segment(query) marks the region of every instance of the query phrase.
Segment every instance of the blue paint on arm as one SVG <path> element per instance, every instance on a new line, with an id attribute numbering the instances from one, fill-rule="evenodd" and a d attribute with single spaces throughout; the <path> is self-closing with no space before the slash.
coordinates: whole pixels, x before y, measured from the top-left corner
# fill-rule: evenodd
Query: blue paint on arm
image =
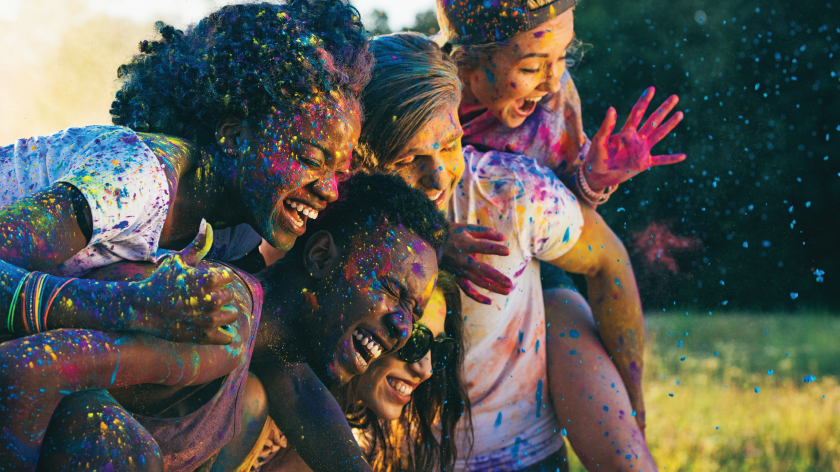
<path id="1" fill-rule="evenodd" d="M 536 418 L 540 418 L 541 414 L 542 397 L 543 381 L 539 380 L 536 392 L 536 404 L 537 402 Z"/>
<path id="2" fill-rule="evenodd" d="M 119 366 L 120 360 L 120 355 L 118 350 L 117 353 L 117 361 L 111 378 L 110 385 L 114 385 Z"/>

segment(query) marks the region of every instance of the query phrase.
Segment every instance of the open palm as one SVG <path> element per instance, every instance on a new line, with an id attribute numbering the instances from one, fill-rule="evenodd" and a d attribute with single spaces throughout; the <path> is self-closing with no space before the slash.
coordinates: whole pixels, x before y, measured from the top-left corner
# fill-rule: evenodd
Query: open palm
<path id="1" fill-rule="evenodd" d="M 678 112 L 665 122 L 663 121 L 676 105 L 680 99 L 675 95 L 670 96 L 648 119 L 642 127 L 637 129 L 653 97 L 655 91 L 654 87 L 649 87 L 633 107 L 623 128 L 616 134 L 612 134 L 616 124 L 617 116 L 615 109 L 610 108 L 599 130 L 593 138 L 590 149 L 583 164 L 583 172 L 589 186 L 596 191 L 601 191 L 607 187 L 617 185 L 654 166 L 672 164 L 683 161 L 686 154 L 675 154 L 651 156 L 650 150 L 674 129 L 683 120 L 683 112 Z"/>

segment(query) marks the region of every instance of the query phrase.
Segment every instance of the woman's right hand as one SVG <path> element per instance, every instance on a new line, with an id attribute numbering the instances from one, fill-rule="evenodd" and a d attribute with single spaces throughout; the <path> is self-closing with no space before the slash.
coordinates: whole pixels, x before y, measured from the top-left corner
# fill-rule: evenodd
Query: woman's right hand
<path id="1" fill-rule="evenodd" d="M 500 243 L 506 241 L 506 236 L 502 233 L 487 227 L 466 224 L 452 223 L 450 227 L 450 242 L 444 251 L 443 261 L 444 267 L 452 272 L 458 285 L 466 295 L 480 303 L 489 305 L 493 302 L 489 297 L 480 294 L 472 284 L 498 294 L 509 295 L 512 285 L 510 279 L 489 265 L 480 263 L 471 255 L 481 254 L 505 256 L 509 255 L 509 250 L 506 245 Z"/>
<path id="2" fill-rule="evenodd" d="M 187 342 L 201 344 L 231 344 L 233 337 L 222 327 L 237 321 L 238 315 L 236 310 L 228 305 L 233 298 L 233 291 L 228 285 L 234 280 L 232 271 L 223 267 L 198 267 L 201 261 L 211 248 L 213 241 L 213 232 L 210 225 L 202 221 L 199 233 L 190 245 L 178 253 L 168 256 L 160 266 L 144 281 L 129 283 L 132 297 L 127 301 L 137 316 L 130 321 L 131 329 L 176 342 Z"/>

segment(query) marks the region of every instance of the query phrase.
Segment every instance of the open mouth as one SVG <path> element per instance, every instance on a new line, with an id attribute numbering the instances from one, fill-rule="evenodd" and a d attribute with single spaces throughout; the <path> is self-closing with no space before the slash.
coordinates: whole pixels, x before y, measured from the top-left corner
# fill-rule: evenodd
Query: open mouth
<path id="1" fill-rule="evenodd" d="M 440 191 L 439 193 L 431 195 L 430 198 L 438 208 L 441 208 L 445 200 L 446 196 L 446 191 Z"/>
<path id="2" fill-rule="evenodd" d="M 533 97 L 531 98 L 516 99 L 515 104 L 515 108 L 517 112 L 521 115 L 526 116 L 530 115 L 535 109 L 537 104 L 543 97 Z"/>
<path id="3" fill-rule="evenodd" d="M 305 231 L 307 218 L 317 219 L 318 211 L 304 203 L 296 200 L 286 199 L 283 205 L 284 210 L 292 226 L 292 230 L 301 236 Z"/>
<path id="4" fill-rule="evenodd" d="M 388 376 L 387 379 L 389 385 L 395 392 L 397 397 L 406 402 L 410 401 L 410 397 L 417 385 L 411 385 L 398 378 Z"/>
<path id="5" fill-rule="evenodd" d="M 380 356 L 387 350 L 383 348 L 382 343 L 371 333 L 361 328 L 356 328 L 353 333 L 353 343 L 355 350 L 355 362 L 362 372 L 367 369 L 368 365 Z"/>

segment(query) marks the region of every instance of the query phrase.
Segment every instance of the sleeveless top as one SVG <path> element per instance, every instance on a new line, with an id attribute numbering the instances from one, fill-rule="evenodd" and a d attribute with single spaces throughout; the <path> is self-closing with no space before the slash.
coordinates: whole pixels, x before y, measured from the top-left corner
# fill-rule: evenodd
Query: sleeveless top
<path id="1" fill-rule="evenodd" d="M 239 365 L 227 376 L 214 397 L 197 410 L 185 416 L 172 418 L 156 418 L 133 414 L 134 418 L 147 430 L 157 442 L 164 456 L 164 464 L 166 472 L 183 472 L 192 471 L 209 459 L 235 436 L 241 430 L 241 414 L 244 389 L 259 324 L 263 299 L 263 290 L 259 282 L 251 276 L 233 267 L 222 264 L 230 268 L 244 282 L 252 297 L 253 304 L 250 316 L 250 334 L 247 342 L 246 353 Z"/>

